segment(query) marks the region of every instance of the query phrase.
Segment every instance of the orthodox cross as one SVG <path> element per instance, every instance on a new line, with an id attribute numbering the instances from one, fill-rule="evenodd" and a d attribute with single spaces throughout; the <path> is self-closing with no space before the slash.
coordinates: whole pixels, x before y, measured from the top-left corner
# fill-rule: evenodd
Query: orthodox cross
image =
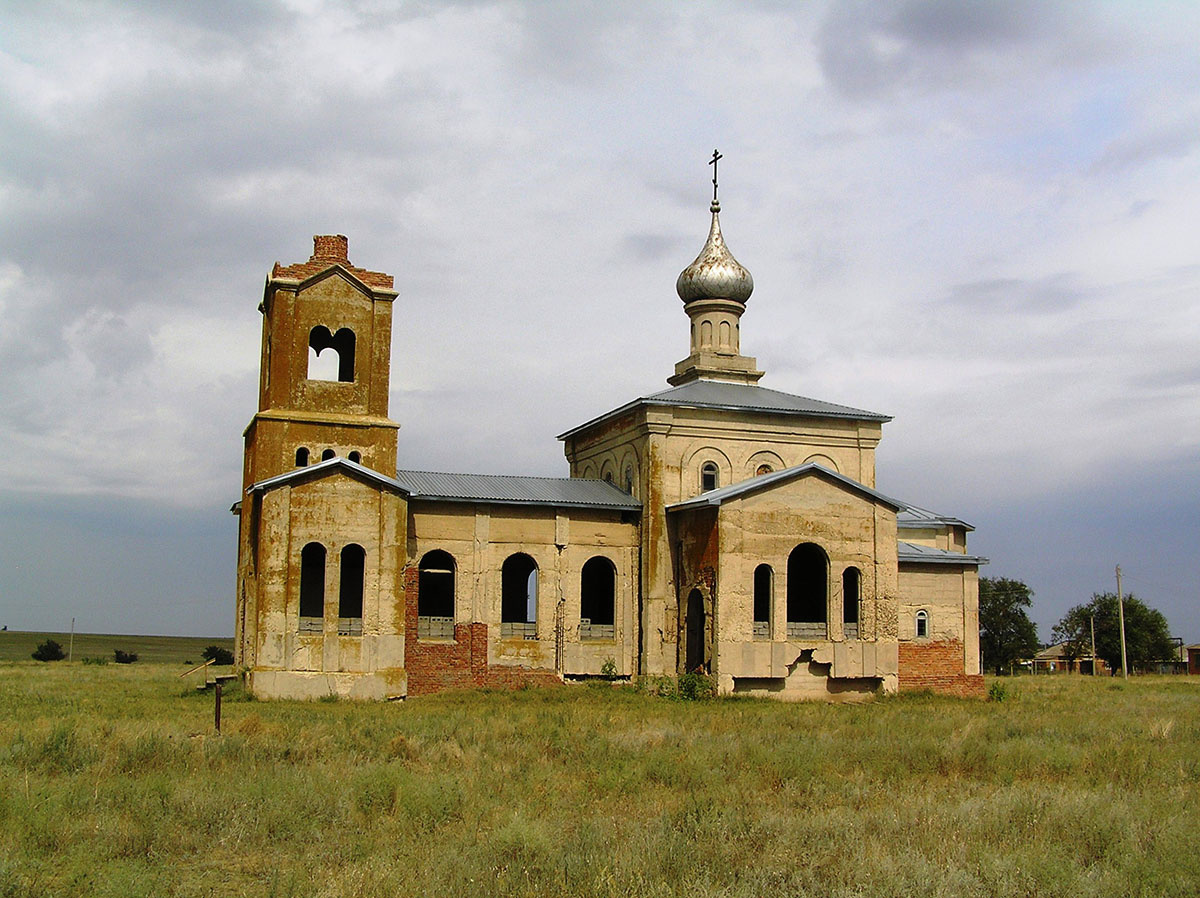
<path id="1" fill-rule="evenodd" d="M 713 166 L 713 184 L 714 190 L 713 201 L 717 203 L 717 188 L 718 184 L 717 177 L 717 161 L 724 157 L 714 148 L 713 156 L 709 164 Z"/>

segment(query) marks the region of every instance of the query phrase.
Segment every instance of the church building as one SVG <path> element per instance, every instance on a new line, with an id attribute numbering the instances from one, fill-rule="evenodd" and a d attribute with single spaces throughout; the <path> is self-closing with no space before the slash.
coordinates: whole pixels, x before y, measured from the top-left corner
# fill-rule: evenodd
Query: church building
<path id="1" fill-rule="evenodd" d="M 454 689 L 555 683 L 605 675 L 621 678 L 700 671 L 711 674 L 722 694 L 756 694 L 788 699 L 856 699 L 907 688 L 982 695 L 978 630 L 978 557 L 967 552 L 968 523 L 886 495 L 875 487 L 875 454 L 887 415 L 763 388 L 755 359 L 741 354 L 739 325 L 754 283 L 724 244 L 715 197 L 708 237 L 699 256 L 679 274 L 676 289 L 690 323 L 690 355 L 677 364 L 666 389 L 639 397 L 560 434 L 571 476 L 554 478 L 398 470 L 397 423 L 387 417 L 394 291 L 392 276 L 350 264 L 345 236 L 317 236 L 308 262 L 273 266 L 264 290 L 259 408 L 244 433 L 243 495 L 233 509 L 239 520 L 236 653 L 250 688 L 259 697 L 385 699 Z"/>

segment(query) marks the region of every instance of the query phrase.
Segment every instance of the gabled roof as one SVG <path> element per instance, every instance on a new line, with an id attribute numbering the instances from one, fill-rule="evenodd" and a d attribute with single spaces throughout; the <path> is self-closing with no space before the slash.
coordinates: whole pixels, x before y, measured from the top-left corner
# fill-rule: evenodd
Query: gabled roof
<path id="1" fill-rule="evenodd" d="M 769 488 L 805 475 L 815 475 L 841 484 L 860 494 L 890 507 L 898 511 L 907 506 L 852 479 L 814 463 L 807 463 L 767 474 L 756 476 L 732 485 L 709 491 L 690 499 L 667 506 L 668 512 L 710 506 L 718 506 L 726 501 Z"/>
<path id="2" fill-rule="evenodd" d="M 898 529 L 913 529 L 943 526 L 959 526 L 971 532 L 975 529 L 972 525 L 960 519 L 950 516 L 943 515 L 914 505 L 907 505 L 898 514 L 897 519 Z"/>
<path id="3" fill-rule="evenodd" d="M 898 541 L 898 562 L 971 566 L 987 564 L 988 560 L 986 557 L 961 553 L 902 541 Z"/>
<path id="4" fill-rule="evenodd" d="M 396 475 L 397 481 L 412 499 L 430 499 L 446 501 L 589 508 L 634 511 L 641 510 L 641 502 L 607 481 L 590 479 L 468 474 L 399 470 Z"/>
<path id="5" fill-rule="evenodd" d="M 408 495 L 408 490 L 399 482 L 362 465 L 341 457 L 334 457 L 311 465 L 297 468 L 258 482 L 247 488 L 246 493 L 263 492 L 279 486 L 299 481 L 321 477 L 340 469 L 348 475 L 382 488 L 396 491 Z"/>
<path id="6" fill-rule="evenodd" d="M 641 397 L 559 435 L 558 439 L 565 439 L 606 420 L 620 415 L 639 406 L 659 406 L 747 411 L 802 417 L 831 418 L 885 422 L 893 419 L 888 415 L 831 403 L 753 385 L 703 380 L 697 380 L 667 390 Z"/>

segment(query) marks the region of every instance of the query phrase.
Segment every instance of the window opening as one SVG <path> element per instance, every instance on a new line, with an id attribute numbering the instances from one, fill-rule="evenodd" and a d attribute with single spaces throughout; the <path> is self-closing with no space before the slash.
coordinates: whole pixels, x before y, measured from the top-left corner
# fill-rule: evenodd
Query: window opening
<path id="1" fill-rule="evenodd" d="M 771 639 L 770 621 L 773 596 L 773 570 L 769 564 L 761 564 L 754 570 L 753 597 L 753 638 L 758 639 Z"/>
<path id="2" fill-rule="evenodd" d="M 607 483 L 611 485 L 614 483 L 613 476 L 611 472 L 606 472 L 603 479 Z"/>
<path id="3" fill-rule="evenodd" d="M 624 486 L 626 494 L 633 495 L 633 473 L 631 467 L 626 467 L 624 478 Z"/>
<path id="4" fill-rule="evenodd" d="M 685 669 L 689 672 L 705 669 L 705 647 L 704 643 L 705 625 L 705 614 L 703 596 L 699 589 L 693 589 L 688 596 L 686 618 L 686 630 Z"/>
<path id="5" fill-rule="evenodd" d="M 314 542 L 305 545 L 301 552 L 301 568 L 299 614 L 299 632 L 321 632 L 323 627 L 325 583 L 326 549 L 322 544 Z"/>
<path id="6" fill-rule="evenodd" d="M 843 587 L 843 634 L 846 639 L 859 639 L 859 619 L 861 572 L 855 567 L 849 567 L 844 570 L 842 579 Z"/>
<path id="7" fill-rule="evenodd" d="M 455 564 L 453 556 L 443 550 L 432 550 L 424 555 L 419 562 L 417 638 L 454 638 Z"/>
<path id="8" fill-rule="evenodd" d="M 715 462 L 706 462 L 701 469 L 701 488 L 702 492 L 706 492 L 714 490 L 719 486 L 719 469 Z"/>
<path id="9" fill-rule="evenodd" d="M 348 460 L 355 463 L 361 463 L 361 454 L 357 450 L 351 451 L 348 455 Z"/>
<path id="10" fill-rule="evenodd" d="M 363 593 L 364 584 L 365 550 L 357 544 L 349 544 L 342 549 L 341 554 L 338 623 L 338 635 L 360 636 L 362 632 Z"/>
<path id="11" fill-rule="evenodd" d="M 772 473 L 773 469 L 771 465 L 767 464 L 762 464 L 757 467 L 756 472 L 756 476 L 760 476 Z"/>
<path id="12" fill-rule="evenodd" d="M 295 466 L 300 467 L 307 466 L 309 462 L 309 451 L 307 447 L 300 447 L 296 449 L 295 458 Z"/>
<path id="13" fill-rule="evenodd" d="M 355 336 L 353 331 L 348 328 L 342 328 L 333 334 L 325 325 L 318 325 L 310 331 L 309 348 L 308 379 L 313 380 L 349 382 L 354 381 Z"/>
<path id="14" fill-rule="evenodd" d="M 336 453 L 332 448 L 323 450 L 321 457 L 322 461 L 331 459 L 335 457 Z"/>
<path id="15" fill-rule="evenodd" d="M 581 607 L 580 638 L 586 640 L 611 640 L 615 638 L 615 590 L 616 570 L 611 561 L 601 555 L 590 559 L 584 564 L 581 574 Z"/>
<path id="16" fill-rule="evenodd" d="M 915 626 L 915 634 L 917 638 L 928 638 L 929 633 L 928 614 L 925 610 L 921 610 L 916 613 Z"/>
<path id="17" fill-rule="evenodd" d="M 805 543 L 796 547 L 789 555 L 787 569 L 787 634 L 789 638 L 814 639 L 826 639 L 828 635 L 827 619 L 828 611 L 828 558 L 820 547 L 812 543 Z"/>
<path id="18" fill-rule="evenodd" d="M 528 554 L 516 553 L 507 558 L 502 567 L 501 637 L 537 639 L 537 609 L 538 569 L 535 561 Z"/>

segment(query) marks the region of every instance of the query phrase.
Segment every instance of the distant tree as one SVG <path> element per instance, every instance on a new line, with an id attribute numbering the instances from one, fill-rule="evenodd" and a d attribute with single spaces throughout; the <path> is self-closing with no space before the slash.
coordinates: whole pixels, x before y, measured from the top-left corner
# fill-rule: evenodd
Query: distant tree
<path id="1" fill-rule="evenodd" d="M 1072 659 L 1091 653 L 1091 622 L 1094 617 L 1096 654 L 1107 663 L 1111 671 L 1116 672 L 1121 666 L 1120 628 L 1117 596 L 1113 593 L 1094 594 L 1090 602 L 1073 607 L 1053 628 L 1054 641 L 1064 643 L 1067 656 Z M 1175 649 L 1165 617 L 1132 594 L 1123 598 L 1128 662 L 1132 670 L 1136 664 L 1173 659 Z"/>
<path id="2" fill-rule="evenodd" d="M 38 645 L 37 649 L 30 655 L 36 660 L 47 662 L 65 659 L 66 655 L 61 646 L 57 641 L 49 639 Z"/>
<path id="3" fill-rule="evenodd" d="M 1026 611 L 1031 605 L 1033 591 L 1020 580 L 982 577 L 979 582 L 979 605 L 980 643 L 985 667 L 995 670 L 997 674 L 1017 660 L 1032 657 L 1040 647 L 1035 624 L 1029 619 Z"/>
<path id="4" fill-rule="evenodd" d="M 232 652 L 222 647 L 215 645 L 210 645 L 203 650 L 202 657 L 206 660 L 210 660 L 219 665 L 230 665 L 234 663 L 234 657 Z"/>
<path id="5" fill-rule="evenodd" d="M 128 652 L 118 649 L 114 649 L 114 659 L 116 663 L 125 664 L 135 663 L 138 659 L 138 655 L 136 653 Z"/>

